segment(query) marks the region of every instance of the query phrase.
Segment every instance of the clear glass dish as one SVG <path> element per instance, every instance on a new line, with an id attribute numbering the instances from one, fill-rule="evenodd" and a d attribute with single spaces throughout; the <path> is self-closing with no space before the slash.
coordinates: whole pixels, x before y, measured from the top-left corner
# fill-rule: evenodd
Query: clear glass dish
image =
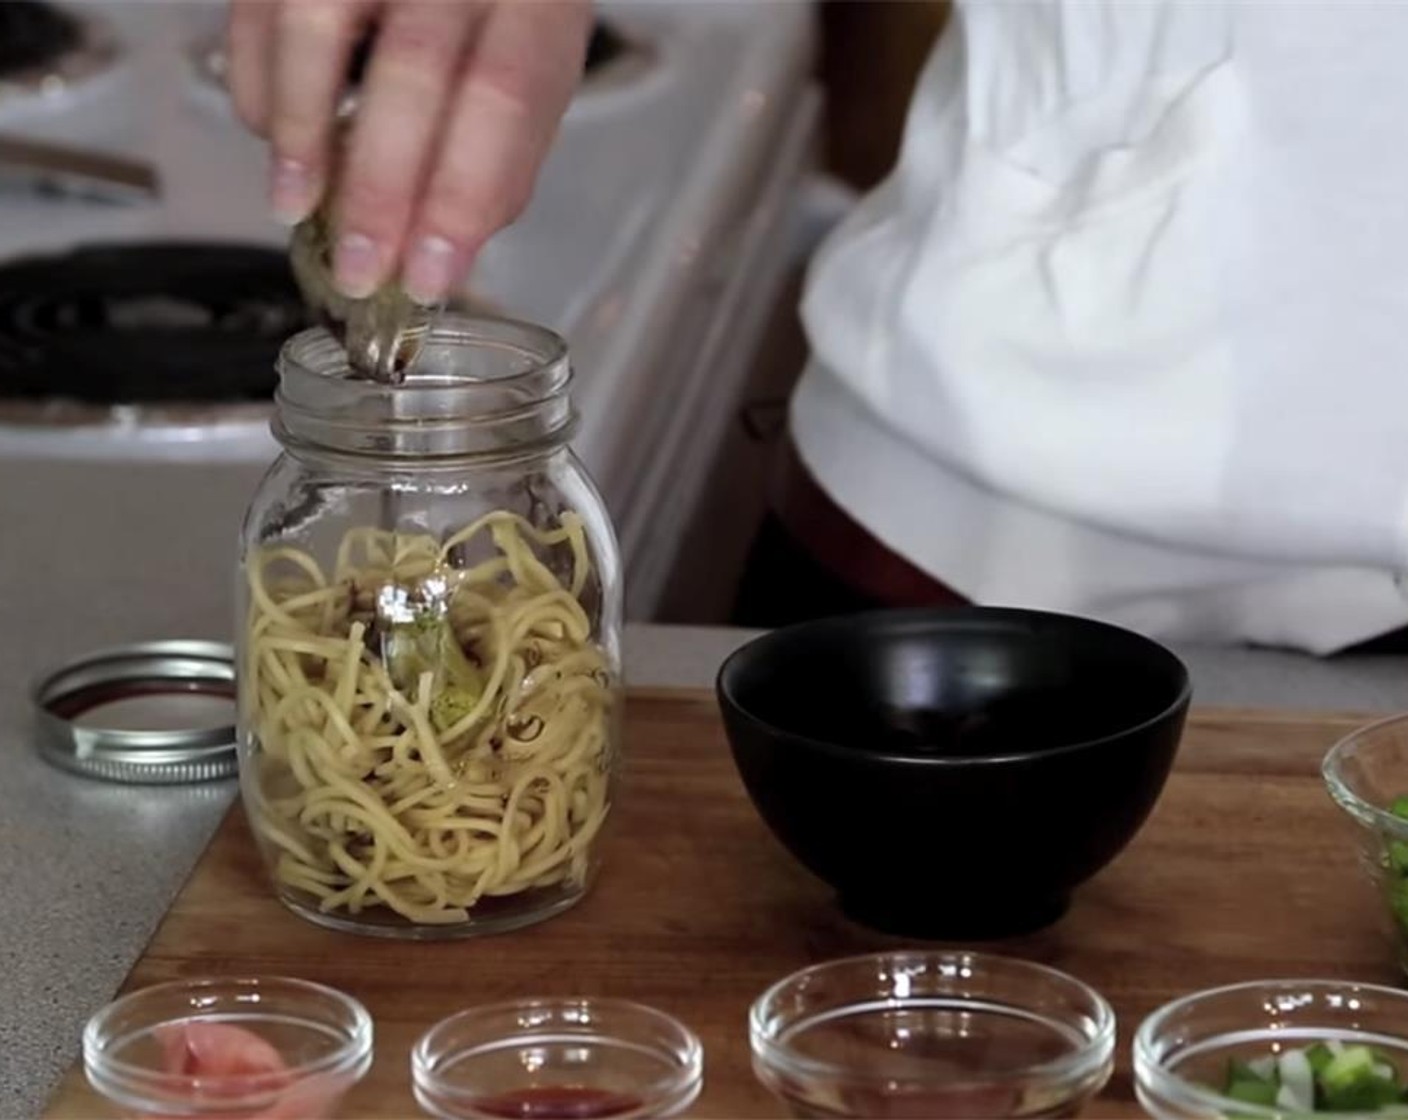
<path id="1" fill-rule="evenodd" d="M 1408 974 L 1408 820 L 1390 811 L 1395 801 L 1408 801 L 1408 716 L 1399 715 L 1372 724 L 1347 735 L 1328 752 L 1321 769 L 1331 798 L 1358 824 L 1360 864 L 1383 901 L 1384 924 L 1400 967 Z"/>
<path id="2" fill-rule="evenodd" d="M 412 1076 L 416 1101 L 427 1114 L 447 1120 L 474 1118 L 517 1118 L 521 1120 L 604 1120 L 608 1118 L 651 1118 L 676 1116 L 694 1101 L 702 1087 L 703 1051 L 695 1035 L 675 1019 L 652 1008 L 621 999 L 520 1000 L 472 1008 L 441 1021 L 420 1038 L 412 1052 Z"/>
<path id="3" fill-rule="evenodd" d="M 343 993 L 308 981 L 272 977 L 241 979 L 211 978 L 160 983 L 119 998 L 92 1017 L 83 1034 L 83 1060 L 88 1081 L 121 1117 L 218 1117 L 228 1120 L 249 1118 L 313 1120 L 332 1116 L 346 1092 L 366 1073 L 372 1061 L 373 1025 L 363 1005 Z"/>
<path id="4" fill-rule="evenodd" d="M 1105 1085 L 1113 1067 L 1115 1017 L 1106 1000 L 1082 982 L 1045 966 L 983 953 L 934 951 L 885 953 L 827 962 L 790 975 L 765 992 L 750 1009 L 749 1026 L 756 1075 L 800 1117 L 1070 1117 Z"/>
<path id="5" fill-rule="evenodd" d="M 446 314 L 430 332 L 415 367 L 399 385 L 380 384 L 351 375 L 344 350 L 323 330 L 291 338 L 282 351 L 274 431 L 285 448 L 251 502 L 241 541 L 238 669 L 240 776 L 246 810 L 277 897 L 300 916 L 340 930 L 409 939 L 505 931 L 550 917 L 583 898 L 595 875 L 619 751 L 621 584 L 616 540 L 602 499 L 567 443 L 574 426 L 567 350 L 560 337 L 527 324 Z"/>
<path id="6" fill-rule="evenodd" d="M 1223 1096 L 1230 1061 L 1255 1061 L 1322 1042 L 1371 1045 L 1389 1057 L 1402 1070 L 1408 1070 L 1408 993 L 1377 986 L 1338 981 L 1289 979 L 1251 982 L 1195 993 L 1165 1005 L 1141 1023 L 1132 1046 L 1138 1102 L 1157 1120 L 1196 1120 L 1225 1117 L 1265 1118 L 1290 1117 L 1293 1112 Z M 1336 1112 L 1337 1118 L 1383 1114 Z"/>

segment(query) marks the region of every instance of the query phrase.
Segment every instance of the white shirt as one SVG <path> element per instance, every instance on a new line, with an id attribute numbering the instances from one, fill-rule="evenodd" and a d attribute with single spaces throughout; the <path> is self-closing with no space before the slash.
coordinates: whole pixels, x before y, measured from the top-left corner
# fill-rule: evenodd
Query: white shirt
<path id="1" fill-rule="evenodd" d="M 832 235 L 814 262 L 802 308 L 814 358 L 795 395 L 791 417 L 799 452 L 821 486 L 863 526 L 910 561 L 974 601 L 1068 611 L 1114 621 L 1168 640 L 1271 643 L 1324 653 L 1408 623 L 1408 600 L 1398 582 L 1408 556 L 1408 4 L 1338 0 L 1288 2 L 1156 0 L 960 2 L 915 91 L 898 168 Z"/>

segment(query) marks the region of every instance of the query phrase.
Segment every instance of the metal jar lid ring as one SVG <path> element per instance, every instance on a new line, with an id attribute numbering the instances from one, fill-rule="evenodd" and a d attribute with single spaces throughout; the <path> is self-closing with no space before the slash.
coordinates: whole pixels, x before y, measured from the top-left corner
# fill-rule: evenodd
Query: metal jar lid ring
<path id="1" fill-rule="evenodd" d="M 32 694 L 37 713 L 39 751 L 46 760 L 67 770 L 112 782 L 155 784 L 182 784 L 226 778 L 236 773 L 235 678 L 233 650 L 226 644 L 192 640 L 167 640 L 98 651 L 64 665 L 35 684 Z"/>

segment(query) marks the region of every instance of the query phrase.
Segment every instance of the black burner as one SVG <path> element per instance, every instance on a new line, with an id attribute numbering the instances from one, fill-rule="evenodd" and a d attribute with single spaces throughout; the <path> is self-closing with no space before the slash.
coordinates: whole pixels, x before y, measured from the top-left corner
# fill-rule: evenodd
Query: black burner
<path id="1" fill-rule="evenodd" d="M 594 24 L 588 45 L 585 64 L 585 74 L 589 75 L 614 61 L 629 49 L 629 43 L 609 24 L 598 21 Z"/>
<path id="2" fill-rule="evenodd" d="M 56 257 L 32 258 L 0 266 L 0 399 L 66 399 L 98 404 L 254 401 L 270 398 L 276 381 L 274 365 L 281 343 L 309 321 L 284 253 L 269 249 L 213 244 L 172 243 L 89 248 Z"/>
<path id="3" fill-rule="evenodd" d="M 0 0 L 0 76 L 25 72 L 50 65 L 65 54 L 78 48 L 83 40 L 82 28 L 76 19 L 43 0 Z"/>

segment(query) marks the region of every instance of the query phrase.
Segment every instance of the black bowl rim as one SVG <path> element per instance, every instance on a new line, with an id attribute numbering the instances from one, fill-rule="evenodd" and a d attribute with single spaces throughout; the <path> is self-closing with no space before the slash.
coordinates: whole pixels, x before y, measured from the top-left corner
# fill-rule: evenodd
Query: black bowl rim
<path id="1" fill-rule="evenodd" d="M 1006 765 L 1064 756 L 1091 749 L 1138 733 L 1170 719 L 1192 702 L 1192 678 L 1185 663 L 1164 644 L 1134 631 L 1105 622 L 1074 615 L 1021 608 L 964 606 L 960 607 L 882 609 L 826 617 L 775 629 L 749 640 L 726 657 L 716 676 L 716 696 L 725 706 L 763 732 L 825 754 L 867 764 L 916 766 L 924 769 Z M 1169 659 L 1181 682 L 1172 702 L 1145 720 L 1109 734 L 1057 747 L 980 756 L 925 756 L 863 750 L 790 731 L 763 720 L 739 702 L 731 686 L 743 660 L 766 651 L 766 647 L 786 639 L 880 621 L 932 625 L 936 623 L 991 621 L 1055 623 L 1130 638 Z"/>

